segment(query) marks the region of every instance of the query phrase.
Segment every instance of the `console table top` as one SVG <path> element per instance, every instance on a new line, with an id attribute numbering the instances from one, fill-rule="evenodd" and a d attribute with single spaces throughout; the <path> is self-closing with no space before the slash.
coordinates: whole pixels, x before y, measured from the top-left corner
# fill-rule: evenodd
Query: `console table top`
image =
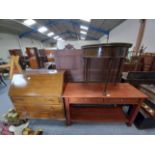
<path id="1" fill-rule="evenodd" d="M 104 84 L 100 83 L 66 83 L 64 89 L 63 97 L 79 97 L 96 98 L 143 98 L 141 99 L 147 98 L 147 96 L 139 90 L 137 89 L 133 86 L 128 83 L 123 83 L 111 84 L 113 83 L 108 84 L 107 93 L 106 97 L 103 92 L 104 88 Z"/>

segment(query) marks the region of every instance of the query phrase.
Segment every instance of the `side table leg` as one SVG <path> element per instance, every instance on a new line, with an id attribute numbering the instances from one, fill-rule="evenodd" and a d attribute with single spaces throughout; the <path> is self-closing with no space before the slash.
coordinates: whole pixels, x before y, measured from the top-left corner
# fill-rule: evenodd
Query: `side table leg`
<path id="1" fill-rule="evenodd" d="M 137 104 L 132 106 L 132 109 L 130 109 L 130 112 L 128 117 L 129 121 L 127 124 L 128 126 L 132 126 L 133 123 L 140 109 L 142 101 L 141 101 Z"/>
<path id="2" fill-rule="evenodd" d="M 65 103 L 65 107 L 66 117 L 66 125 L 71 125 L 71 121 L 70 112 L 70 108 L 69 99 L 67 98 L 64 99 Z"/>

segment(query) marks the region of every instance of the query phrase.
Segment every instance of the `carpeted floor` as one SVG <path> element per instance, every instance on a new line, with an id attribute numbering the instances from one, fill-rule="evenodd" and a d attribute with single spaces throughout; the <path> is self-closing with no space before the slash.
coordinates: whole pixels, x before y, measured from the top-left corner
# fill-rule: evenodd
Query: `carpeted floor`
<path id="1" fill-rule="evenodd" d="M 34 128 L 32 129 L 36 129 L 40 128 L 43 129 L 44 133 L 44 134 L 51 135 L 154 135 L 155 133 L 155 129 L 139 130 L 133 125 L 132 127 L 129 127 L 122 123 L 75 123 L 70 126 L 66 126 L 64 121 L 46 120 L 37 119 L 39 120 L 34 119 L 36 120 L 30 120 L 30 127 Z M 0 85 L 0 118 L 2 118 L 2 115 L 6 113 L 8 110 L 9 109 L 13 107 L 11 101 L 8 96 L 9 82 L 8 80 L 7 82 L 7 87 Z"/>

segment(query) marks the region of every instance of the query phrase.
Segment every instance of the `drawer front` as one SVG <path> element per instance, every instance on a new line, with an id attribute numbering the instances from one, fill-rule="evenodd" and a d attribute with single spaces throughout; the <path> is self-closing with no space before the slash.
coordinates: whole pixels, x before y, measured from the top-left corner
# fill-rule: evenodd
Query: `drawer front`
<path id="1" fill-rule="evenodd" d="M 120 98 L 115 99 L 114 97 L 114 99 L 110 98 L 106 98 L 105 100 L 104 98 L 104 103 L 107 104 L 138 104 L 139 100 L 140 99 L 129 99 L 131 98 L 127 99 L 129 98 L 124 99 L 122 98 L 118 99 Z"/>
<path id="2" fill-rule="evenodd" d="M 121 99 L 117 98 L 118 99 L 114 98 L 70 98 L 69 101 L 71 103 L 78 103 L 76 104 L 81 103 L 90 103 L 95 104 L 93 103 L 104 104 L 137 104 L 139 101 L 139 99 L 135 99 L 125 98 L 127 99 L 119 98 Z"/>
<path id="3" fill-rule="evenodd" d="M 101 98 L 70 98 L 69 101 L 71 103 L 93 103 L 91 104 L 98 103 L 104 103 L 104 100 Z"/>
<path id="4" fill-rule="evenodd" d="M 64 118 L 64 110 L 63 106 L 59 105 L 54 105 L 49 108 L 46 109 L 44 106 L 44 108 L 40 107 L 24 106 L 20 105 L 15 105 L 15 107 L 17 111 L 21 116 L 21 117 L 34 118 L 52 118 L 59 119 Z"/>
<path id="5" fill-rule="evenodd" d="M 35 119 L 33 118 L 38 119 L 38 118 L 45 119 L 49 119 L 64 120 L 65 118 L 64 113 L 60 112 L 61 113 L 58 113 L 54 114 L 56 113 L 44 112 L 39 112 L 41 113 L 35 112 L 27 112 L 29 113 L 21 112 L 20 110 L 19 115 L 20 113 L 20 118 L 31 118 Z"/>
<path id="6" fill-rule="evenodd" d="M 13 103 L 21 105 L 20 104 L 24 105 L 22 104 L 37 104 L 41 105 L 39 104 L 48 105 L 58 105 L 62 104 L 62 99 L 58 97 L 45 98 L 43 97 L 13 97 L 12 99 Z"/>

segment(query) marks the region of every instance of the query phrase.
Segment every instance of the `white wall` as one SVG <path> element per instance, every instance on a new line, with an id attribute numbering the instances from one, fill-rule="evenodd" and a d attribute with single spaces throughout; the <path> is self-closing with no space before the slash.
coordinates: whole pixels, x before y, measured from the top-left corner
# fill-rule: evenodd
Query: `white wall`
<path id="1" fill-rule="evenodd" d="M 130 20 L 127 20 L 121 24 L 119 25 L 110 32 L 109 41 L 110 42 L 124 42 L 135 43 L 136 41 L 136 39 L 139 27 L 139 20 L 132 19 L 128 19 Z M 105 42 L 106 38 L 105 40 L 105 37 L 101 37 L 103 38 L 100 38 L 100 42 Z"/>
<path id="2" fill-rule="evenodd" d="M 8 60 L 9 52 L 8 50 L 11 49 L 21 49 L 22 46 L 23 53 L 24 51 L 25 53 L 25 48 L 28 47 L 46 48 L 48 48 L 51 46 L 48 44 L 43 44 L 39 41 L 32 39 L 27 38 L 23 38 L 19 40 L 18 41 L 18 37 L 17 35 L 2 33 L 0 33 L 0 58 L 2 58 L 6 61 Z M 21 43 L 21 46 L 20 45 Z"/>
<path id="3" fill-rule="evenodd" d="M 92 44 L 96 44 L 100 42 L 98 41 L 88 41 L 82 40 L 79 40 L 75 41 L 58 41 L 57 44 L 57 48 L 60 49 L 64 49 L 67 44 L 71 44 L 72 45 L 77 49 L 81 49 L 81 46 Z"/>
<path id="4" fill-rule="evenodd" d="M 151 20 L 147 20 L 146 25 L 146 27 L 143 40 L 142 45 L 146 46 L 147 47 L 146 51 L 150 52 L 154 52 L 155 54 L 155 19 L 149 19 Z"/>
<path id="5" fill-rule="evenodd" d="M 130 19 L 128 20 L 127 20 L 115 28 L 110 32 L 109 41 L 110 42 L 128 42 L 133 44 L 132 48 L 133 48 L 136 42 L 137 36 L 139 29 L 140 23 L 138 19 Z M 155 52 L 155 20 L 153 19 L 151 19 L 146 21 L 146 26 L 143 40 L 142 41 L 142 45 L 144 45 L 144 47 L 147 47 L 146 51 L 153 52 Z M 104 43 L 106 42 L 106 38 L 105 37 L 101 37 L 99 41 L 101 42 L 99 43 Z"/>

